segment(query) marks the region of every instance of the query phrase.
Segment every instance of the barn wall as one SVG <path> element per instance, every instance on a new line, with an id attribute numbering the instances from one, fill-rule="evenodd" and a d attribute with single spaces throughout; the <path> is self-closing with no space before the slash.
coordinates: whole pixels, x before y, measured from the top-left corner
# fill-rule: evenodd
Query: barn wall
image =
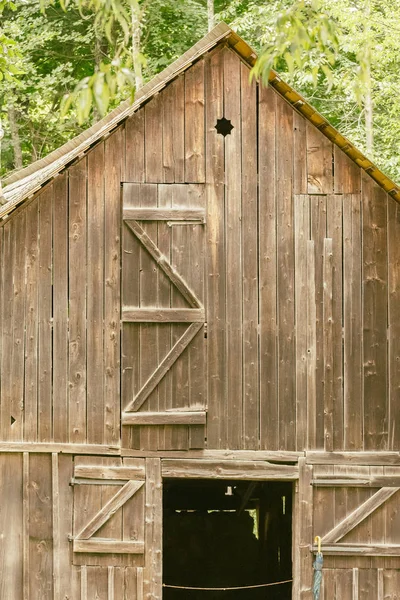
<path id="1" fill-rule="evenodd" d="M 116 444 L 120 438 L 119 314 L 120 310 L 120 183 L 122 176 L 122 147 L 124 140 L 124 130 L 118 130 L 112 137 L 97 146 L 95 150 L 60 175 L 23 209 L 9 219 L 1 229 L 2 282 L 1 295 L 1 337 L 2 341 L 0 431 L 1 439 L 7 441 L 24 441 Z"/>
<path id="2" fill-rule="evenodd" d="M 1 286 L 0 321 L 2 346 L 1 371 L 0 439 L 7 441 L 27 441 L 118 444 L 121 436 L 120 414 L 186 328 L 184 324 L 124 323 L 120 335 L 121 297 L 123 307 L 186 307 L 185 303 L 121 221 L 121 182 L 153 185 L 159 190 L 153 198 L 141 192 L 136 202 L 142 207 L 168 206 L 205 207 L 207 223 L 178 226 L 148 222 L 143 228 L 169 258 L 205 306 L 207 329 L 202 328 L 140 410 L 207 409 L 207 427 L 186 425 L 122 426 L 122 445 L 138 449 L 230 448 L 235 449 L 301 450 L 308 448 L 331 450 L 396 450 L 400 448 L 400 415 L 396 408 L 400 395 L 400 356 L 399 206 L 336 147 L 273 91 L 249 83 L 247 66 L 230 50 L 220 46 L 177 78 L 106 139 L 58 177 L 0 228 L 2 282 Z M 234 130 L 224 138 L 214 126 L 222 115 L 231 120 Z"/>

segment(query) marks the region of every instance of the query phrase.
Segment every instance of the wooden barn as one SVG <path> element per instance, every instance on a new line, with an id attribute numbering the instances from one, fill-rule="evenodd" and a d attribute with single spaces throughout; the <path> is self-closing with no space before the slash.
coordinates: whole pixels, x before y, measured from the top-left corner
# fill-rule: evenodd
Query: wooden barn
<path id="1" fill-rule="evenodd" d="M 227 25 L 221 24 L 138 93 L 134 104 L 126 103 L 64 147 L 7 179 L 0 211 L 0 329 L 1 333 L 0 480 L 0 600 L 290 600 L 312 600 L 314 536 L 321 536 L 324 559 L 322 600 L 396 600 L 400 595 L 400 190 L 274 72 L 267 88 L 248 79 L 256 54 Z"/>

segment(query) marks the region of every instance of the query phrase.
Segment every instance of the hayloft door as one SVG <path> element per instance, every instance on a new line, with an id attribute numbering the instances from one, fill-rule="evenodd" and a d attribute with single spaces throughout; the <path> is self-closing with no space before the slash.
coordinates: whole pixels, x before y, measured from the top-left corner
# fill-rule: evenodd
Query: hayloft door
<path id="1" fill-rule="evenodd" d="M 123 240 L 122 307 L 123 335 L 122 404 L 123 446 L 144 449 L 177 449 L 200 448 L 204 445 L 206 416 L 205 399 L 205 313 L 204 304 L 205 204 L 204 184 L 146 184 L 124 183 L 123 188 Z"/>

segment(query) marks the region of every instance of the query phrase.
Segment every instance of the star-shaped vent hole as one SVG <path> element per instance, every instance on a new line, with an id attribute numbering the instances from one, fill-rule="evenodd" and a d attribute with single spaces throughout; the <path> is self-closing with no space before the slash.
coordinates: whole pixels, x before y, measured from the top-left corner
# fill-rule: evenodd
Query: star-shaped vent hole
<path id="1" fill-rule="evenodd" d="M 222 118 L 217 120 L 217 122 L 215 126 L 215 128 L 219 134 L 223 135 L 224 137 L 231 133 L 231 132 L 234 127 L 231 122 L 231 121 L 224 117 Z"/>

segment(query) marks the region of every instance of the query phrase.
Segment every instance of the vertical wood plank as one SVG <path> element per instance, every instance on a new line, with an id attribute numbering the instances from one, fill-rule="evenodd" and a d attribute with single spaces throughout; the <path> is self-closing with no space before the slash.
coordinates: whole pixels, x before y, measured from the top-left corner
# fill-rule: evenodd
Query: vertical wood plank
<path id="1" fill-rule="evenodd" d="M 145 248 L 141 246 L 140 253 L 140 307 L 159 306 L 159 284 L 162 274 Z M 145 383 L 160 362 L 157 326 L 151 323 L 142 323 L 140 327 L 140 387 Z M 140 448 L 157 449 L 158 443 L 158 435 L 157 428 L 142 426 L 140 430 Z M 146 185 L 141 188 L 140 202 L 142 207 L 157 207 L 157 185 Z M 157 222 L 145 222 L 142 227 L 148 235 L 157 245 Z M 155 390 L 146 401 L 145 410 L 158 410 L 158 401 L 157 390 Z"/>
<path id="2" fill-rule="evenodd" d="M 307 121 L 306 133 L 307 131 L 307 164 L 308 194 L 331 194 L 333 191 L 333 178 L 332 174 L 333 166 L 333 146 L 331 141 L 327 138 L 311 123 Z"/>
<path id="3" fill-rule="evenodd" d="M 29 596 L 30 600 L 53 600 L 53 534 L 52 511 L 52 478 L 51 455 L 45 454 L 31 454 L 29 464 L 30 471 L 29 498 L 30 513 L 29 518 L 29 583 L 30 587 Z"/>
<path id="4" fill-rule="evenodd" d="M 324 372 L 323 357 L 323 246 L 326 235 L 326 196 L 316 196 L 311 198 L 311 237 L 314 241 L 315 249 L 315 278 L 316 330 L 316 448 L 324 448 L 324 424 L 323 385 Z"/>
<path id="5" fill-rule="evenodd" d="M 23 513 L 22 518 L 22 539 L 23 555 L 22 578 L 22 587 L 23 594 L 22 596 L 23 600 L 29 600 L 29 453 L 24 451 L 23 456 L 22 503 L 23 501 L 22 509 Z"/>
<path id="6" fill-rule="evenodd" d="M 259 309 L 260 331 L 259 337 L 260 351 L 260 444 L 262 449 L 277 450 L 279 446 L 278 437 L 278 383 L 277 370 L 278 366 L 277 293 L 277 233 L 276 226 L 277 216 L 276 181 L 275 177 L 276 167 L 275 145 L 276 141 L 276 109 L 277 95 L 272 89 L 259 86 L 259 116 L 258 125 L 259 147 L 258 151 L 259 171 L 259 230 L 258 234 L 259 252 Z"/>
<path id="7" fill-rule="evenodd" d="M 344 361 L 343 365 L 344 387 L 344 449 L 349 450 L 361 450 L 363 446 L 363 421 L 360 417 L 363 412 L 362 383 L 362 263 L 361 218 L 360 195 L 345 195 L 343 199 L 343 308 L 344 340 L 343 347 Z"/>
<path id="8" fill-rule="evenodd" d="M 359 194 L 361 191 L 361 168 L 347 156 L 339 147 L 334 144 L 333 146 L 334 154 L 334 190 L 335 194 Z"/>
<path id="9" fill-rule="evenodd" d="M 13 309 L 12 332 L 12 346 L 8 351 L 12 353 L 11 376 L 11 389 L 10 414 L 12 423 L 10 423 L 10 439 L 14 441 L 23 440 L 23 435 L 24 415 L 23 411 L 24 405 L 24 359 L 25 349 L 24 345 L 25 339 L 24 331 L 25 303 L 25 248 L 26 226 L 26 214 L 24 210 L 14 218 L 14 264 L 11 266 L 13 275 Z"/>
<path id="10" fill-rule="evenodd" d="M 162 597 L 162 492 L 161 463 L 160 459 L 146 459 L 146 480 L 145 487 L 146 499 L 145 530 L 146 564 L 145 564 L 143 585 L 144 591 L 144 600 L 157 600 Z"/>
<path id="11" fill-rule="evenodd" d="M 392 569 L 384 571 L 384 600 L 398 600 L 398 592 L 400 588 L 400 571 L 398 570 Z"/>
<path id="12" fill-rule="evenodd" d="M 359 578 L 360 574 L 358 568 L 353 568 L 352 571 L 353 578 L 352 579 L 352 600 L 359 600 Z"/>
<path id="13" fill-rule="evenodd" d="M 69 327 L 69 432 L 70 442 L 85 442 L 86 438 L 86 294 L 86 243 L 87 239 L 86 232 L 87 219 L 86 202 L 86 173 L 87 159 L 85 158 L 70 168 L 69 175 Z"/>
<path id="14" fill-rule="evenodd" d="M 294 159 L 293 186 L 293 194 L 308 194 L 307 169 L 307 121 L 303 116 L 294 111 L 293 116 Z"/>
<path id="15" fill-rule="evenodd" d="M 126 121 L 125 130 L 125 180 L 133 182 L 145 182 L 145 143 L 144 139 L 145 133 L 145 108 L 139 110 Z"/>
<path id="16" fill-rule="evenodd" d="M 88 366 L 87 379 L 87 443 L 103 444 L 104 426 L 104 382 L 103 377 L 99 376 L 99 369 L 104 363 L 103 315 L 104 295 L 103 275 L 104 271 L 104 257 L 112 250 L 104 247 L 104 230 L 105 226 L 104 211 L 104 179 L 105 167 L 104 144 L 99 144 L 88 155 L 88 196 L 87 215 L 88 229 L 87 250 L 88 254 L 87 267 L 87 362 Z"/>
<path id="17" fill-rule="evenodd" d="M 329 452 L 333 451 L 333 440 L 334 426 L 333 413 L 334 407 L 333 354 L 333 290 L 333 271 L 332 238 L 325 238 L 324 243 L 323 272 L 323 286 L 324 290 L 323 295 L 323 344 L 324 366 L 324 437 L 325 451 Z"/>
<path id="18" fill-rule="evenodd" d="M 189 183 L 201 183 L 205 181 L 205 163 L 204 114 L 205 97 L 204 84 L 204 59 L 201 59 L 185 72 L 185 176 L 185 181 Z"/>
<path id="19" fill-rule="evenodd" d="M 122 327 L 122 407 L 125 408 L 140 388 L 140 350 L 139 346 L 140 336 L 140 324 L 124 323 Z M 123 221 L 122 226 L 122 270 L 121 277 L 122 305 L 140 307 L 140 292 L 139 288 L 140 274 L 140 243 Z M 122 447 L 140 448 L 140 427 L 122 427 Z M 140 206 L 140 184 L 129 184 L 129 193 L 125 192 L 127 184 L 125 184 L 123 201 L 125 207 Z"/>
<path id="20" fill-rule="evenodd" d="M 242 299 L 243 309 L 243 434 L 242 448 L 257 449 L 259 445 L 259 395 L 258 316 L 258 257 L 257 238 L 256 234 L 258 225 L 257 172 L 257 102 L 255 81 L 249 82 L 249 69 L 241 63 L 241 114 L 242 136 L 242 239 L 243 283 Z"/>
<path id="21" fill-rule="evenodd" d="M 37 441 L 37 420 L 38 366 L 37 362 L 38 356 L 38 323 L 37 319 L 38 307 L 39 251 L 38 242 L 39 228 L 38 199 L 35 199 L 26 209 L 27 226 L 26 231 L 26 298 L 25 319 L 26 323 L 25 342 L 25 373 L 24 440 L 29 441 Z M 3 245 L 6 241 L 6 228 L 4 232 Z M 4 308 L 2 308 L 3 317 L 4 321 Z"/>
<path id="22" fill-rule="evenodd" d="M 144 577 L 143 568 L 138 568 L 137 571 L 137 576 L 136 583 L 137 581 L 136 596 L 136 600 L 144 600 Z"/>
<path id="23" fill-rule="evenodd" d="M 145 488 L 143 487 L 134 494 L 122 508 L 123 519 L 122 526 L 122 539 L 126 540 L 143 542 L 145 534 L 144 530 L 145 526 Z M 129 565 L 143 567 L 143 555 L 131 555 L 124 558 L 124 564 Z M 125 458 L 123 461 L 124 467 L 137 466 L 138 463 L 144 466 L 144 461 L 141 459 L 133 459 Z"/>
<path id="24" fill-rule="evenodd" d="M 165 410 L 172 409 L 175 395 L 172 386 L 172 374 L 170 371 L 158 385 L 158 406 L 160 411 Z M 161 252 L 171 261 L 171 256 L 172 228 L 166 223 L 158 222 L 158 246 Z M 171 347 L 173 326 L 165 324 L 158 328 L 158 342 L 161 356 L 166 356 Z M 172 294 L 172 287 L 168 279 L 164 277 L 160 279 L 158 287 L 160 306 L 171 306 Z M 167 425 L 158 427 L 159 431 L 158 448 L 163 449 L 173 449 L 173 427 Z M 175 186 L 167 185 L 160 185 L 158 188 L 158 206 L 163 207 L 171 207 L 174 194 Z M 183 82 L 181 78 L 182 86 Z"/>
<path id="25" fill-rule="evenodd" d="M 0 454 L 0 483 L 2 494 L 2 499 L 0 513 L 0 534 L 1 538 L 0 555 L 0 600 L 6 600 L 22 598 L 23 590 L 23 546 L 22 542 L 23 524 L 23 463 L 21 454 Z"/>
<path id="26" fill-rule="evenodd" d="M 294 302 L 294 277 L 293 186 L 293 111 L 288 104 L 279 98 L 277 104 L 276 169 L 277 185 L 277 281 L 278 313 L 278 359 L 279 411 L 279 448 L 287 450 L 294 450 L 296 443 L 296 428 L 295 379 L 293 375 L 295 367 Z"/>
<path id="27" fill-rule="evenodd" d="M 299 554 L 299 561 L 298 576 L 300 581 L 299 590 L 299 596 L 300 600 L 312 600 L 312 567 L 313 557 L 309 550 L 309 546 L 312 542 L 313 528 L 313 508 L 312 487 L 311 483 L 312 477 L 312 467 L 306 464 L 304 458 L 299 458 L 299 512 L 297 516 L 298 522 L 297 526 L 299 529 L 299 547 L 297 551 Z"/>
<path id="28" fill-rule="evenodd" d="M 114 579 L 115 575 L 114 574 L 115 570 L 114 567 L 110 566 L 108 568 L 108 600 L 115 600 L 115 593 L 114 595 L 115 587 L 115 583 Z"/>
<path id="29" fill-rule="evenodd" d="M 317 448 L 317 435 L 316 431 L 317 425 L 317 340 L 316 324 L 317 326 L 316 305 L 316 284 L 315 261 L 315 244 L 313 240 L 307 241 L 307 448 Z"/>
<path id="30" fill-rule="evenodd" d="M 226 362 L 225 343 L 225 313 L 224 216 L 224 138 L 215 131 L 215 124 L 223 113 L 223 51 L 219 48 L 207 56 L 205 66 L 206 92 L 206 147 L 207 199 L 207 239 L 208 253 L 207 308 L 208 330 L 207 335 L 208 357 L 208 412 L 207 435 L 209 446 L 218 449 L 226 446 L 226 421 L 223 417 L 226 403 L 226 392 L 224 383 Z"/>
<path id="31" fill-rule="evenodd" d="M 166 87 L 162 94 L 163 98 L 163 164 L 164 182 L 169 183 L 175 182 L 179 183 L 184 182 L 185 178 L 185 100 L 184 75 L 179 76 Z"/>
<path id="32" fill-rule="evenodd" d="M 243 406 L 242 387 L 243 383 L 242 376 L 243 357 L 242 352 L 242 310 L 242 249 L 241 222 L 242 218 L 241 195 L 241 137 L 240 74 L 241 63 L 239 57 L 231 51 L 225 51 L 224 56 L 224 116 L 231 121 L 234 126 L 230 135 L 225 136 L 225 176 L 226 180 L 225 195 L 225 234 L 226 256 L 226 332 L 227 366 L 226 384 L 227 390 L 227 442 L 229 448 L 240 448 L 242 444 L 242 414 Z"/>
<path id="33" fill-rule="evenodd" d="M 162 143 L 163 137 L 162 100 L 161 96 L 157 94 L 144 106 L 145 118 L 145 181 L 149 183 L 163 182 L 163 157 L 162 153 L 163 149 Z"/>
<path id="34" fill-rule="evenodd" d="M 104 245 L 105 250 L 104 269 L 105 286 L 104 293 L 104 416 L 104 444 L 114 444 L 120 441 L 120 321 L 120 246 L 121 224 L 121 200 L 120 196 L 121 168 L 123 137 L 122 131 L 119 129 L 105 141 L 105 162 L 107 166 L 104 185 L 107 192 L 105 204 L 105 222 Z"/>
<path id="35" fill-rule="evenodd" d="M 344 440 L 343 376 L 343 282 L 343 219 L 342 196 L 332 196 L 327 199 L 327 237 L 332 239 L 332 382 L 333 404 L 332 408 L 333 428 L 332 446 L 335 451 L 343 449 Z"/>
<path id="36" fill-rule="evenodd" d="M 60 590 L 61 578 L 60 560 L 61 548 L 60 503 L 59 475 L 58 460 L 58 453 L 52 453 L 52 514 L 53 518 L 52 522 L 53 550 L 53 600 L 61 600 Z"/>
<path id="37" fill-rule="evenodd" d="M 13 332 L 13 311 L 14 307 L 13 296 L 13 277 L 7 276 L 2 283 L 2 332 L 1 379 L 1 385 L 2 399 L 0 407 L 1 440 L 11 440 L 12 415 L 11 410 L 12 380 L 11 376 L 12 362 Z M 9 221 L 4 227 L 3 239 L 2 272 L 7 273 L 9 266 L 13 264 L 15 250 L 14 237 L 15 227 L 13 221 Z"/>
<path id="38" fill-rule="evenodd" d="M 177 225 L 172 227 L 171 238 L 171 258 L 173 267 L 180 273 L 190 286 L 191 272 L 191 264 L 190 260 L 191 246 L 190 229 L 186 226 Z M 179 358 L 175 364 L 171 372 L 172 392 L 172 404 L 174 408 L 183 409 L 189 406 L 190 384 L 190 376 L 189 353 L 185 351 Z M 188 427 L 184 426 L 172 426 L 172 448 L 187 449 L 189 444 L 189 436 Z M 186 207 L 188 204 L 188 185 L 174 186 L 171 200 L 173 205 Z M 187 307 L 187 302 L 173 286 L 172 291 L 171 305 L 175 307 Z M 171 343 L 174 344 L 181 336 L 187 328 L 187 324 L 174 324 L 172 327 L 172 338 Z M 159 284 L 159 292 L 162 289 Z"/>
<path id="39" fill-rule="evenodd" d="M 387 448 L 388 439 L 387 372 L 387 255 L 387 197 L 383 190 L 377 186 L 367 174 L 362 174 L 363 229 L 363 320 L 364 408 L 364 450 L 383 450 Z"/>
<path id="40" fill-rule="evenodd" d="M 58 174 L 54 181 L 53 220 L 52 226 L 53 230 L 53 374 L 53 438 L 55 442 L 67 442 L 69 438 L 68 433 L 68 253 L 68 173 Z"/>
<path id="41" fill-rule="evenodd" d="M 183 276 L 203 305 L 205 300 L 205 226 L 198 224 L 186 225 L 188 240 L 188 261 Z M 206 389 L 206 363 L 204 330 L 202 328 L 195 337 L 187 349 L 189 358 L 189 407 L 193 410 L 203 409 L 207 406 Z M 187 207 L 201 207 L 205 209 L 206 197 L 204 185 L 199 184 L 189 184 L 187 196 Z M 202 425 L 189 427 L 189 448 L 203 448 L 205 444 L 205 427 Z"/>
<path id="42" fill-rule="evenodd" d="M 336 600 L 353 600 L 353 569 L 350 568 L 346 569 L 336 569 Z"/>
<path id="43" fill-rule="evenodd" d="M 59 579 L 59 589 L 60 599 L 71 598 L 79 598 L 79 590 L 78 567 L 73 566 L 70 553 L 71 549 L 69 539 L 73 532 L 73 512 L 74 508 L 73 487 L 69 484 L 73 475 L 73 457 L 69 455 L 63 455 L 59 454 L 57 459 L 58 463 L 58 516 L 59 530 L 57 543 L 58 547 Z"/>
<path id="44" fill-rule="evenodd" d="M 389 364 L 388 380 L 389 384 L 389 449 L 394 450 L 400 450 L 400 412 L 398 408 L 400 405 L 400 245 L 399 241 L 400 231 L 400 205 L 391 198 L 388 198 L 388 328 L 389 326 L 388 334 L 389 338 L 388 342 Z"/>
<path id="45" fill-rule="evenodd" d="M 87 567 L 82 565 L 81 570 L 81 600 L 88 600 L 88 595 L 87 576 Z"/>
<path id="46" fill-rule="evenodd" d="M 52 438 L 52 315 L 52 222 L 53 186 L 48 186 L 41 195 L 39 203 L 39 233 L 40 237 L 39 248 L 39 311 L 38 315 L 39 325 L 38 332 L 39 336 L 38 359 L 38 441 L 49 442 Z"/>
<path id="47" fill-rule="evenodd" d="M 96 567 L 92 566 L 87 568 L 87 588 L 88 600 L 108 600 L 108 567 Z"/>
<path id="48" fill-rule="evenodd" d="M 309 229 L 310 218 L 309 213 L 309 198 L 305 195 L 295 197 L 294 212 L 295 254 L 295 300 L 296 322 L 296 401 L 297 439 L 296 448 L 300 451 L 306 449 L 307 445 L 307 363 L 308 359 L 307 352 L 307 313 L 308 291 L 307 262 L 307 246 L 310 234 Z"/>

